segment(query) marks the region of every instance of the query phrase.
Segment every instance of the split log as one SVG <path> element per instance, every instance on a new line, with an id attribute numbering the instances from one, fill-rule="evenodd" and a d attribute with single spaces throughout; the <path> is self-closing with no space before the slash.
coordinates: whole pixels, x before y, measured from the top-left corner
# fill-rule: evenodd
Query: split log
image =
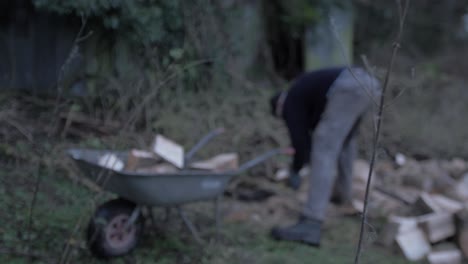
<path id="1" fill-rule="evenodd" d="M 437 213 L 433 213 L 426 215 L 418 217 L 418 224 L 425 233 L 428 239 L 432 243 L 434 243 L 442 241 L 446 239 L 454 236 L 456 232 L 455 223 L 453 214 L 448 213 L 441 212 Z"/>
<path id="2" fill-rule="evenodd" d="M 456 213 L 464 209 L 464 205 L 460 202 L 442 195 L 436 194 L 432 194 L 431 197 L 432 199 L 439 208 L 441 210 L 450 213 Z"/>
<path id="3" fill-rule="evenodd" d="M 234 170 L 238 168 L 238 163 L 239 158 L 237 153 L 223 153 L 225 154 L 220 154 L 208 160 L 202 161 L 194 162 L 190 164 L 190 167 L 196 169 L 206 170 L 219 172 L 220 171 Z"/>
<path id="4" fill-rule="evenodd" d="M 364 209 L 364 202 L 360 200 L 354 199 L 352 201 L 352 207 L 357 211 L 360 213 L 363 213 Z"/>
<path id="5" fill-rule="evenodd" d="M 462 263 L 462 255 L 460 251 L 456 249 L 452 249 L 454 250 L 432 252 L 428 254 L 428 262 L 431 264 L 458 264 Z"/>
<path id="6" fill-rule="evenodd" d="M 159 160 L 157 156 L 152 152 L 142 150 L 132 149 L 128 154 L 127 162 L 125 168 L 125 170 L 130 171 L 135 171 L 140 168 L 144 168 L 156 165 L 157 164 Z"/>
<path id="7" fill-rule="evenodd" d="M 413 212 L 417 215 L 421 215 L 433 213 L 437 212 L 455 213 L 463 209 L 464 205 L 458 201 L 454 200 L 442 195 L 436 194 L 421 193 L 421 194 L 417 201 L 412 205 Z"/>
<path id="8" fill-rule="evenodd" d="M 457 183 L 455 187 L 452 190 L 454 198 L 455 198 L 461 201 L 468 201 L 468 173 L 465 173 Z"/>
<path id="9" fill-rule="evenodd" d="M 390 216 L 385 226 L 380 234 L 377 242 L 382 245 L 388 247 L 392 247 L 395 243 L 397 235 L 406 233 L 418 228 L 417 221 L 416 217 L 410 217 Z"/>
<path id="10" fill-rule="evenodd" d="M 423 232 L 420 228 L 415 228 L 408 232 L 402 232 L 396 236 L 396 241 L 398 246 L 408 260 L 414 261 L 418 261 L 424 259 L 431 250 L 431 246 L 427 240 Z"/>
<path id="11" fill-rule="evenodd" d="M 171 140 L 161 135 L 156 135 L 154 142 L 152 146 L 152 151 L 165 160 L 179 168 L 184 168 L 184 148 L 178 144 Z"/>
<path id="12" fill-rule="evenodd" d="M 454 244 L 449 243 L 447 244 L 443 244 L 434 248 L 432 252 L 429 253 L 427 259 L 430 264 L 458 264 L 462 263 L 462 254 L 460 251 Z"/>
<path id="13" fill-rule="evenodd" d="M 455 219 L 457 232 L 457 236 L 456 240 L 465 258 L 468 258 L 468 210 L 464 209 L 456 214 Z"/>
<path id="14" fill-rule="evenodd" d="M 438 212 L 442 212 L 443 210 L 432 197 L 431 195 L 425 192 L 423 192 L 412 206 L 412 213 L 415 215 L 424 215 L 433 213 Z"/>

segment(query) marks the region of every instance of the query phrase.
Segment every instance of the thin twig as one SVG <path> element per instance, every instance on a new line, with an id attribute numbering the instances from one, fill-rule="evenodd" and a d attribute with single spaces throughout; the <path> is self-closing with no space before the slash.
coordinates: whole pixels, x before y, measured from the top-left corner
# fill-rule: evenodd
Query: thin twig
<path id="1" fill-rule="evenodd" d="M 79 52 L 79 43 L 83 41 L 92 35 L 92 31 L 88 32 L 84 37 L 83 34 L 87 24 L 87 19 L 82 13 L 81 18 L 81 25 L 79 30 L 75 37 L 70 50 L 66 59 L 64 63 L 62 64 L 57 81 L 57 95 L 55 99 L 55 106 L 53 112 L 53 116 L 57 116 L 59 111 L 60 105 L 60 101 L 63 96 L 63 89 L 62 84 L 65 72 L 66 66 L 70 65 L 71 61 L 76 57 Z M 52 119 L 50 125 L 51 129 L 51 134 L 57 124 L 57 119 Z"/>
<path id="2" fill-rule="evenodd" d="M 416 88 L 414 87 L 404 86 L 403 89 L 400 90 L 397 95 L 396 95 L 391 99 L 389 103 L 387 103 L 384 107 L 384 109 L 392 105 L 394 101 L 395 101 L 399 98 L 410 88 Z M 411 78 L 414 78 L 414 69 L 412 69 L 411 76 Z"/>
<path id="3" fill-rule="evenodd" d="M 372 156 L 371 155 L 370 167 L 366 187 L 363 212 L 361 221 L 360 234 L 354 263 L 356 264 L 360 263 L 360 259 L 364 234 L 365 225 L 367 221 L 367 211 L 372 175 L 376 159 L 376 154 L 379 141 L 381 127 L 383 115 L 383 108 L 385 104 L 385 92 L 388 86 L 395 59 L 397 52 L 400 47 L 401 38 L 405 20 L 410 0 L 405 0 L 405 5 L 403 8 L 400 0 L 397 0 L 397 3 L 400 17 L 399 22 L 399 29 L 397 34 L 396 39 L 393 45 L 392 55 L 389 64 L 385 77 L 381 95 L 380 102 L 378 110 L 377 121 L 373 145 Z"/>
<path id="4" fill-rule="evenodd" d="M 33 210 L 34 210 L 37 199 L 37 195 L 39 190 L 39 186 L 41 181 L 40 168 L 40 164 L 36 165 L 35 175 L 36 177 L 33 194 L 31 201 L 29 212 L 28 221 L 27 231 L 28 237 L 31 233 L 33 222 Z M 30 243 L 27 251 L 29 252 L 31 247 Z"/>

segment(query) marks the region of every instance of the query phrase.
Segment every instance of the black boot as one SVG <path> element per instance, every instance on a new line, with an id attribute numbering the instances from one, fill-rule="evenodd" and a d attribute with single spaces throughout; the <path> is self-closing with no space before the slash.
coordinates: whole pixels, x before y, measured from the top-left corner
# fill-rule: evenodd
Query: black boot
<path id="1" fill-rule="evenodd" d="M 297 223 L 289 227 L 281 228 L 277 227 L 273 228 L 271 234 L 274 238 L 278 240 L 295 241 L 300 242 L 316 247 L 320 247 L 320 242 L 321 228 L 322 222 L 318 220 L 301 217 Z"/>

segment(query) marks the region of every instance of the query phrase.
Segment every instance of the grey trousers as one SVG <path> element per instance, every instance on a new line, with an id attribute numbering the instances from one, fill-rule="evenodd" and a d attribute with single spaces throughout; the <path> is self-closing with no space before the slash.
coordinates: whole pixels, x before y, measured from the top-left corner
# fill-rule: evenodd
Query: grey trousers
<path id="1" fill-rule="evenodd" d="M 319 220 L 324 220 L 330 198 L 333 192 L 340 196 L 341 200 L 350 201 L 351 197 L 353 163 L 356 153 L 356 139 L 353 132 L 358 121 L 374 102 L 378 102 L 380 97 L 380 83 L 365 71 L 359 68 L 353 68 L 352 73 L 347 69 L 343 71 L 333 83 L 327 95 L 328 99 L 326 107 L 316 128 L 312 134 L 311 166 L 308 190 L 308 197 L 303 212 L 304 216 Z"/>

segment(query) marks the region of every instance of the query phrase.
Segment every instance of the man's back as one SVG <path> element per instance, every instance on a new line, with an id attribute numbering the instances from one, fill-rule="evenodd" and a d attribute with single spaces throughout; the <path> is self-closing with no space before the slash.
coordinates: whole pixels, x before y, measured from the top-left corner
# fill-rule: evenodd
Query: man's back
<path id="1" fill-rule="evenodd" d="M 283 112 L 283 116 L 287 121 L 293 118 L 295 119 L 298 115 L 304 118 L 302 121 L 306 122 L 309 128 L 313 128 L 316 124 L 326 104 L 326 95 L 329 89 L 332 84 L 343 70 L 345 67 L 336 67 L 334 68 L 328 68 L 305 73 L 296 78 L 288 92 L 287 98 L 284 103 Z"/>
<path id="2" fill-rule="evenodd" d="M 288 97 L 293 98 L 294 102 L 304 101 L 307 104 L 313 103 L 316 100 L 320 100 L 324 99 L 328 90 L 331 85 L 336 79 L 341 72 L 343 71 L 344 67 L 337 67 L 333 68 L 327 68 L 309 72 L 307 72 L 297 77 L 293 82 L 288 94 Z"/>

